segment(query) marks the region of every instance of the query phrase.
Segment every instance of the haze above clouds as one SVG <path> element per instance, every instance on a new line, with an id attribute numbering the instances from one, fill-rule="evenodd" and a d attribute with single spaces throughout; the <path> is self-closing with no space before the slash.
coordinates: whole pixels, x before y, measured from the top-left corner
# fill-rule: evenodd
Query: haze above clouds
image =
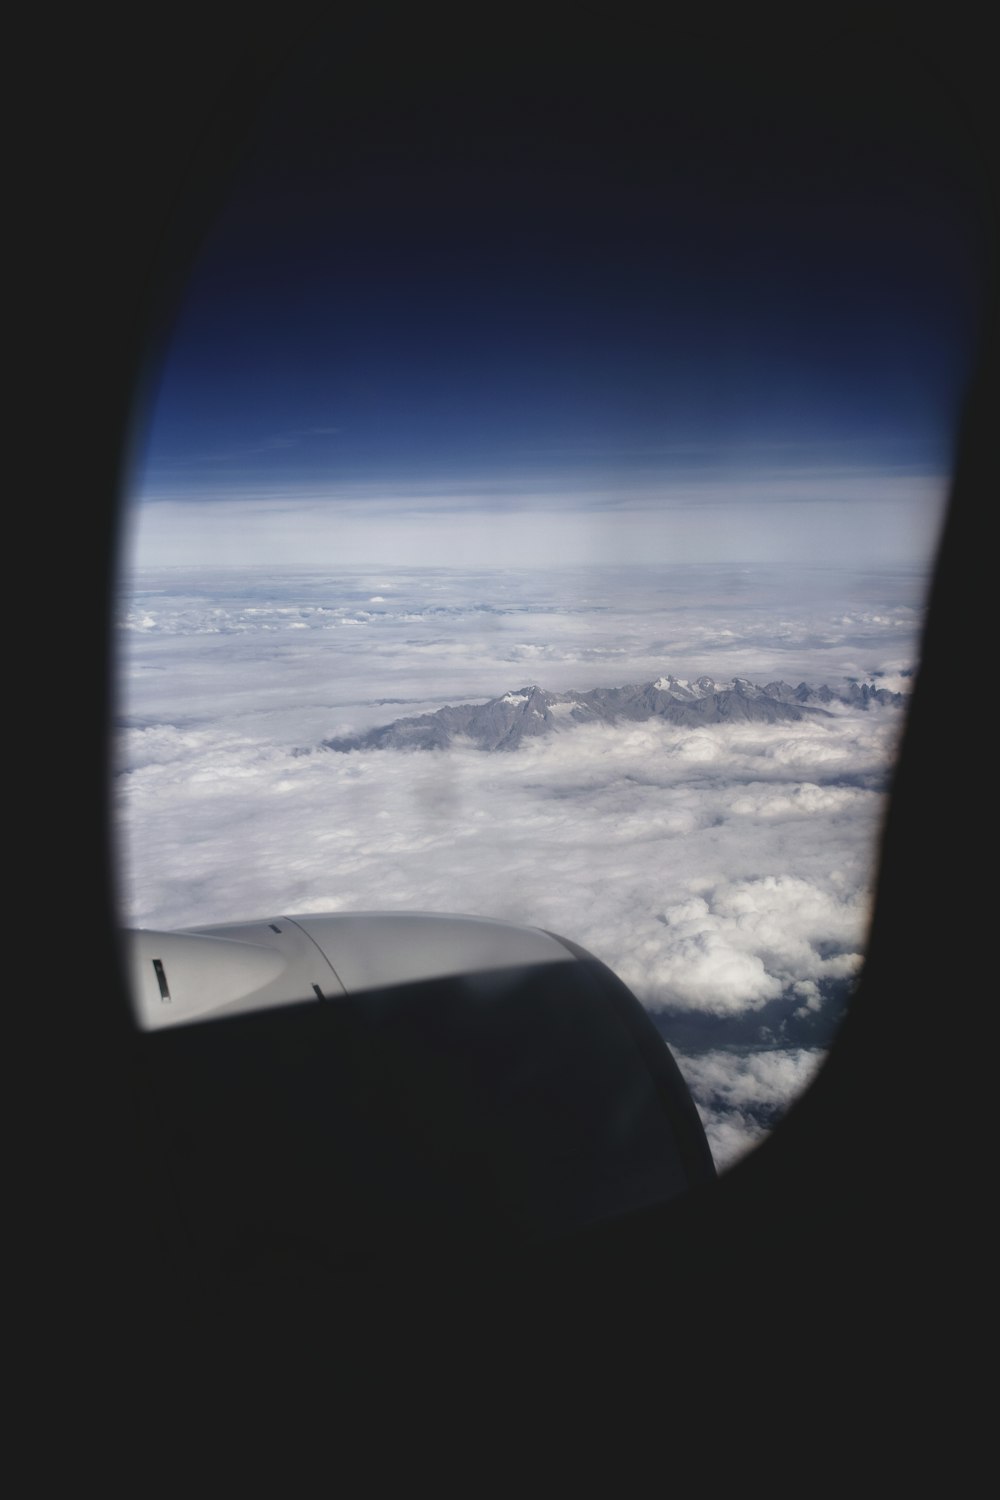
<path id="1" fill-rule="evenodd" d="M 503 478 L 472 473 L 405 483 L 389 479 L 354 482 L 332 475 L 318 485 L 286 480 L 243 484 L 235 491 L 186 477 L 147 482 L 144 503 L 130 515 L 131 544 L 138 567 L 227 565 L 309 567 L 328 559 L 331 567 L 363 566 L 378 558 L 381 566 L 436 569 L 443 563 L 467 568 L 588 567 L 599 557 L 607 564 L 639 565 L 668 558 L 672 564 L 814 565 L 818 558 L 845 571 L 855 569 L 862 552 L 865 568 L 923 566 L 934 548 L 947 484 L 941 474 L 916 471 L 907 465 L 859 471 L 823 460 L 806 468 L 789 461 L 760 467 L 760 454 L 748 454 L 743 472 L 701 466 L 688 473 L 669 470 L 670 452 L 638 469 L 634 462 L 550 463 L 553 474 L 525 472 Z"/>
<path id="2" fill-rule="evenodd" d="M 725 1165 L 760 1137 L 817 1067 L 863 956 L 876 839 L 903 714 L 888 708 L 787 724 L 582 726 L 497 755 L 459 744 L 446 752 L 325 751 L 319 741 L 451 703 L 490 698 L 532 682 L 559 691 L 645 681 L 664 673 L 820 683 L 881 673 L 883 685 L 906 689 L 917 646 L 924 579 L 911 569 L 860 575 L 706 568 L 535 571 L 345 570 L 336 575 L 270 570 L 136 574 L 120 615 L 120 718 L 116 754 L 124 921 L 168 929 L 280 913 L 383 909 L 467 912 L 547 927 L 586 946 L 630 984 L 669 1039 L 697 1098 L 718 1163 Z"/>

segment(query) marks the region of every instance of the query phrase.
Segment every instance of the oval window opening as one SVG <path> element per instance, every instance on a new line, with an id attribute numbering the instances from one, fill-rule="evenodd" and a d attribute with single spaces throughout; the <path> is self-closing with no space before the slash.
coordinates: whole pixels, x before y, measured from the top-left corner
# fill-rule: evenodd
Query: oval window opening
<path id="1" fill-rule="evenodd" d="M 977 313 L 974 240 L 958 172 L 912 86 L 813 91 L 756 69 L 730 74 L 697 50 L 676 61 L 602 60 L 585 46 L 528 63 L 493 52 L 415 69 L 405 47 L 355 71 L 323 32 L 286 75 L 197 260 L 166 345 L 132 475 L 120 591 L 116 773 L 123 925 L 160 931 L 370 911 L 469 915 L 556 933 L 596 954 L 633 991 L 676 1056 L 722 1170 L 763 1139 L 822 1064 L 863 962 L 879 833 L 910 691 Z M 149 961 L 150 1003 L 162 1001 L 169 968 L 159 951 Z"/>

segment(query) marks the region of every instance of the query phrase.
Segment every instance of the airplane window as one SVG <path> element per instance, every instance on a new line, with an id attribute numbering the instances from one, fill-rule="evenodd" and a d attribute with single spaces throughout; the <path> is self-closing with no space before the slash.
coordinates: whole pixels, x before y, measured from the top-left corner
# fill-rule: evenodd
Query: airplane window
<path id="1" fill-rule="evenodd" d="M 415 70 L 402 43 L 356 71 L 322 32 L 277 86 L 194 265 L 138 416 L 119 603 L 116 786 L 124 925 L 165 931 L 309 914 L 424 911 L 501 919 L 565 936 L 602 959 L 635 993 L 677 1057 L 722 1169 L 762 1140 L 822 1063 L 863 962 L 877 842 L 918 655 L 927 584 L 950 475 L 954 429 L 977 327 L 977 243 L 957 160 L 914 79 L 854 76 L 849 95 L 763 70 L 719 70 L 711 56 L 606 59 L 599 78 L 584 47 L 531 57 L 472 52 L 460 77 L 423 46 Z"/>

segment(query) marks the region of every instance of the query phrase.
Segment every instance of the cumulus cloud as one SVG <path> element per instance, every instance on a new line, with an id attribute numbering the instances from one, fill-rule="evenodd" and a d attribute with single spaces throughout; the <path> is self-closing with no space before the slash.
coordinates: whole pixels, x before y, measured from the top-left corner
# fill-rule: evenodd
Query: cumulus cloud
<path id="1" fill-rule="evenodd" d="M 737 1056 L 731 1052 L 711 1051 L 698 1055 L 674 1052 L 702 1119 L 718 1170 L 731 1166 L 765 1135 L 793 1100 L 805 1089 L 822 1063 L 824 1053 L 815 1049 L 778 1049 Z"/>
<path id="2" fill-rule="evenodd" d="M 717 1158 L 729 1161 L 770 1126 L 764 1083 L 778 1093 L 806 1076 L 805 1055 L 786 1050 L 797 1032 L 807 1035 L 856 973 L 865 941 L 874 847 L 902 716 L 896 710 L 849 710 L 799 723 L 720 725 L 689 730 L 661 722 L 567 728 L 502 756 L 459 744 L 445 752 L 356 751 L 338 755 L 318 748 L 322 738 L 537 682 L 559 691 L 650 679 L 664 671 L 823 681 L 830 647 L 818 645 L 816 590 L 762 627 L 767 588 L 750 579 L 743 614 L 750 627 L 718 656 L 701 659 L 699 632 L 719 631 L 732 583 L 716 577 L 706 606 L 684 571 L 658 581 L 626 574 L 544 581 L 539 574 L 458 580 L 442 574 L 263 575 L 155 581 L 123 603 L 119 734 L 116 755 L 124 921 L 167 929 L 283 913 L 409 908 L 495 916 L 551 929 L 583 944 L 623 977 L 671 1038 L 671 1026 L 706 1028 L 701 1044 L 738 1025 L 742 1042 L 783 1047 L 769 1076 L 720 1050 L 716 1069 L 730 1070 L 728 1094 L 702 1060 L 686 1062 Z M 878 617 L 888 660 L 899 662 L 902 630 L 891 601 L 869 612 Z M 537 646 L 529 669 L 512 667 L 511 652 Z M 883 659 L 871 636 L 869 671 Z M 687 644 L 673 656 L 662 647 L 669 639 Z"/>

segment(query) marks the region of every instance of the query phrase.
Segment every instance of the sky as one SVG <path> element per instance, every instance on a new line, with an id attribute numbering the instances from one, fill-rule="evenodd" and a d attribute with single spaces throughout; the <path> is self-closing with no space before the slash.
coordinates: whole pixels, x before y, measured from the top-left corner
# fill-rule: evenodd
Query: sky
<path id="1" fill-rule="evenodd" d="M 573 566 L 595 561 L 847 563 L 861 551 L 881 564 L 914 565 L 932 550 L 950 469 L 955 420 L 976 334 L 978 233 L 963 184 L 961 153 L 941 134 L 920 78 L 855 75 L 839 91 L 780 74 L 721 70 L 711 56 L 612 59 L 602 70 L 585 49 L 532 58 L 469 50 L 463 71 L 420 50 L 419 67 L 380 52 L 376 71 L 353 76 L 336 34 L 323 34 L 275 80 L 242 165 L 219 200 L 161 347 L 151 352 L 145 399 L 136 410 L 129 546 L 141 566 L 216 562 L 348 565 Z"/>
<path id="2" fill-rule="evenodd" d="M 837 713 L 829 722 L 684 731 L 661 724 L 578 729 L 497 757 L 459 746 L 440 754 L 322 751 L 321 740 L 536 683 L 555 692 L 648 681 L 662 674 L 837 683 L 863 676 L 906 690 L 917 662 L 924 602 L 980 310 L 980 241 L 954 111 L 921 66 L 823 28 L 790 69 L 749 31 L 719 56 L 705 40 L 660 51 L 613 33 L 595 50 L 570 35 L 525 51 L 502 37 L 438 53 L 416 15 L 414 36 L 355 50 L 324 29 L 275 77 L 238 170 L 215 204 L 136 401 L 123 524 L 116 777 L 123 919 L 164 928 L 298 912 L 396 908 L 477 913 L 551 928 L 595 951 L 634 989 L 673 1045 L 722 1166 L 755 1143 L 816 1071 L 862 961 L 878 834 L 903 713 Z"/>

